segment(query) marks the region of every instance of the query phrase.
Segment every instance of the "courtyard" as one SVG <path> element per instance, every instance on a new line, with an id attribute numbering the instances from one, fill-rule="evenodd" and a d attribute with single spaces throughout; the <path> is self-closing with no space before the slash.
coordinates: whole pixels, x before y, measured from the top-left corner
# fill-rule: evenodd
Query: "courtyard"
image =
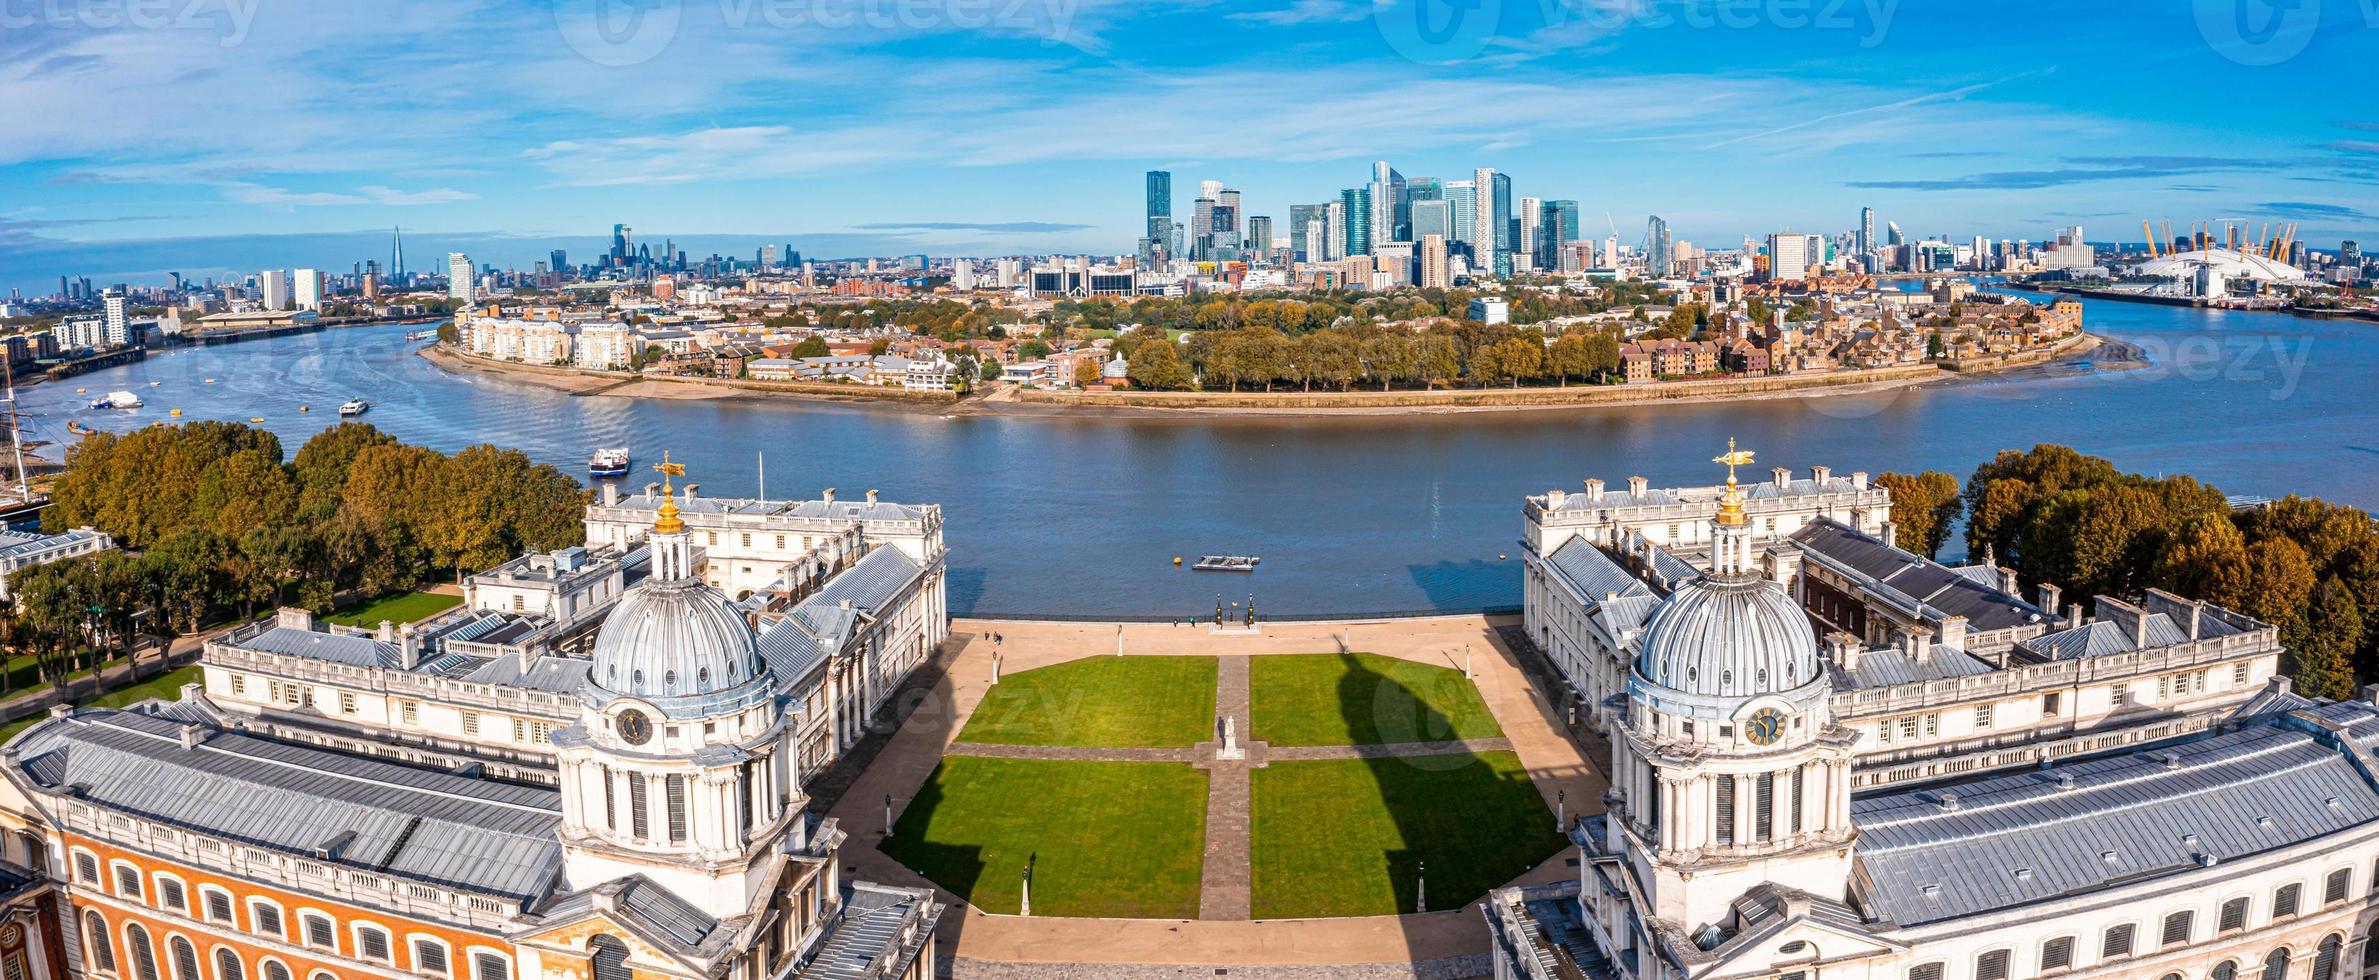
<path id="1" fill-rule="evenodd" d="M 1286 654 L 1087 656 L 997 675 L 877 849 L 987 913 L 1021 914 L 1028 865 L 1033 916 L 1230 920 L 1395 915 L 1425 908 L 1456 909 L 1535 867 L 1562 847 L 1555 818 L 1477 687 L 1458 665 L 1355 652 Z"/>

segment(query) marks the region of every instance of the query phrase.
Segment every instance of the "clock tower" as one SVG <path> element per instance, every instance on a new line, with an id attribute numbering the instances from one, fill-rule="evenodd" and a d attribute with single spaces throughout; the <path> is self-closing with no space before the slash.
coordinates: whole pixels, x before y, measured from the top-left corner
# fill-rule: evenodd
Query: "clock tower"
<path id="1" fill-rule="evenodd" d="M 790 715 L 748 623 L 720 591 L 701 582 L 671 481 L 685 470 L 666 459 L 656 467 L 664 476 L 664 492 L 649 536 L 651 576 L 624 594 L 600 628 L 580 695 L 579 723 L 554 734 L 563 804 L 565 871 L 570 887 L 582 888 L 635 873 L 651 878 L 710 914 L 723 918 L 746 914 L 764 888 L 780 849 L 774 846 L 800 826 L 800 776 L 793 761 Z"/>
<path id="2" fill-rule="evenodd" d="M 1770 881 L 1840 900 L 1850 876 L 1852 832 L 1849 810 L 1853 733 L 1832 721 L 1829 704 L 1831 685 L 1813 627 L 1785 587 L 1758 574 L 1735 467 L 1751 463 L 1752 453 L 1731 448 L 1716 460 L 1730 471 L 1712 524 L 1710 572 L 1677 588 L 1651 617 L 1630 674 L 1615 737 L 1608 848 L 1628 856 L 1649 914 L 1693 930 L 1724 920 L 1731 902 L 1755 885 Z"/>

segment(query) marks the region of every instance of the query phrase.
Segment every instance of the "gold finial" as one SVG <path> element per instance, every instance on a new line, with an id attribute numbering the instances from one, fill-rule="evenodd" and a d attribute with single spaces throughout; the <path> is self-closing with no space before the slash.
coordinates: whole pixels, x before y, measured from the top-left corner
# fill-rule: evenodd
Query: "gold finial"
<path id="1" fill-rule="evenodd" d="M 684 524 L 679 518 L 679 510 L 675 502 L 672 478 L 684 475 L 686 467 L 670 460 L 669 455 L 665 450 L 663 461 L 654 465 L 654 469 L 663 475 L 662 501 L 657 511 L 657 517 L 652 530 L 656 534 L 675 534 L 684 531 Z"/>
<path id="2" fill-rule="evenodd" d="M 1742 506 L 1742 499 L 1736 477 L 1736 467 L 1752 464 L 1754 455 L 1752 451 L 1737 449 L 1735 440 L 1730 436 L 1727 453 L 1713 459 L 1714 463 L 1726 466 L 1728 470 L 1726 489 L 1722 495 L 1716 519 L 1717 523 L 1727 526 L 1742 526 L 1748 522 Z"/>

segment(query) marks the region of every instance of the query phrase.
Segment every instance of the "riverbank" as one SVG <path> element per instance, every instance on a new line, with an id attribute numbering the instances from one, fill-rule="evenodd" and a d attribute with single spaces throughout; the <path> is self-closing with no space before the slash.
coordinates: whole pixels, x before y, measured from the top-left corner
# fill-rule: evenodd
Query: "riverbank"
<path id="1" fill-rule="evenodd" d="M 443 369 L 497 376 L 581 396 L 602 395 L 680 400 L 696 400 L 775 395 L 825 401 L 861 402 L 869 401 L 943 408 L 958 400 L 954 393 L 868 386 L 645 375 L 641 373 L 540 366 L 495 361 L 466 354 L 433 344 L 418 351 L 418 355 Z"/>
<path id="2" fill-rule="evenodd" d="M 2104 342 L 2084 332 L 2047 349 L 1951 366 L 1921 364 L 1804 374 L 1738 377 L 1628 385 L 1372 391 L 1189 392 L 1132 390 L 1099 392 L 998 387 L 983 397 L 961 400 L 948 393 L 877 387 L 668 377 L 492 361 L 433 345 L 419 355 L 442 368 L 501 376 L 575 394 L 674 399 L 703 399 L 769 396 L 938 408 L 962 415 L 1172 415 L 1176 414 L 1401 416 L 1490 412 L 1511 412 L 1867 394 L 1977 376 L 2019 371 L 2089 354 Z"/>

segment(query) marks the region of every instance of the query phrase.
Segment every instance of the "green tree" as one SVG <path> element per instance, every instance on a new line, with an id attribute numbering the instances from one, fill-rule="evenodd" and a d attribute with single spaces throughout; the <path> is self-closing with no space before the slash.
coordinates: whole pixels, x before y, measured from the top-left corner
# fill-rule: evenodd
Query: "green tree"
<path id="1" fill-rule="evenodd" d="M 830 350 L 824 338 L 815 334 L 799 342 L 792 350 L 790 356 L 795 359 L 830 356 Z"/>
<path id="2" fill-rule="evenodd" d="M 349 470 L 357 454 L 367 447 L 393 444 L 397 441 L 368 423 L 343 422 L 317 434 L 300 447 L 290 466 L 298 487 L 298 517 L 309 521 L 327 519 L 337 511 Z"/>
<path id="3" fill-rule="evenodd" d="M 1165 340 L 1140 344 L 1128 358 L 1128 374 L 1132 382 L 1139 387 L 1156 390 L 1172 390 L 1184 387 L 1190 382 L 1186 368 L 1172 343 Z"/>
<path id="4" fill-rule="evenodd" d="M 2291 674 L 2294 690 L 2303 696 L 2344 700 L 2353 697 L 2355 686 L 2354 660 L 2364 632 L 2364 621 L 2351 590 L 2340 580 L 2328 579 L 2314 588 L 2307 611 L 2298 621 L 2282 628 L 2282 641 L 2292 656 Z"/>
<path id="5" fill-rule="evenodd" d="M 1883 473 L 1874 481 L 1891 493 L 1891 518 L 1898 531 L 1898 543 L 1903 547 L 1930 558 L 1936 556 L 1963 509 L 1960 487 L 1955 477 L 1939 471 L 1925 471 L 1917 474 Z"/>

